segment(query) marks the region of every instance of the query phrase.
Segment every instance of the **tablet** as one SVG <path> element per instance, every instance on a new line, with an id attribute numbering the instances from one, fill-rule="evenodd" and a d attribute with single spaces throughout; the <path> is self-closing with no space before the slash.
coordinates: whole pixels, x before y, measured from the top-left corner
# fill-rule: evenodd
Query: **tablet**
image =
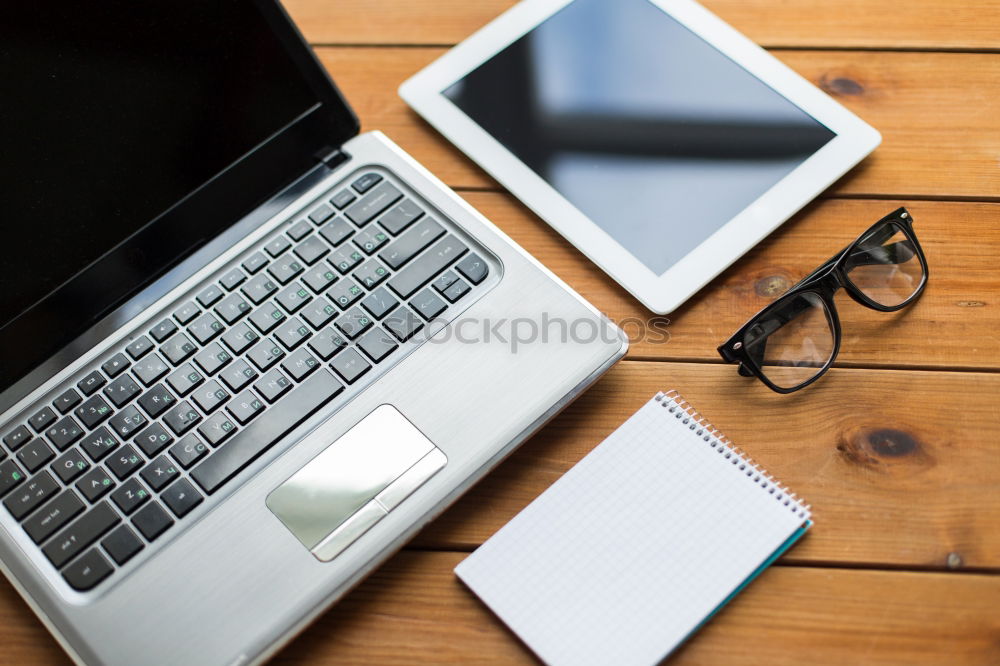
<path id="1" fill-rule="evenodd" d="M 404 83 L 399 90 L 404 101 L 655 313 L 669 313 L 857 163 L 881 142 L 879 133 L 751 41 L 692 0 L 524 0 Z"/>

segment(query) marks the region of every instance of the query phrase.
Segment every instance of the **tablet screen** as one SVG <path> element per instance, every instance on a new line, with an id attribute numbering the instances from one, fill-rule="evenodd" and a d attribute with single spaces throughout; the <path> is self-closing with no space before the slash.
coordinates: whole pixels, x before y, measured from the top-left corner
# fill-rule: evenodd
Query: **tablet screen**
<path id="1" fill-rule="evenodd" d="M 835 137 L 834 133 L 648 0 L 575 0 L 445 90 L 445 96 L 658 276 L 663 273 Z"/>

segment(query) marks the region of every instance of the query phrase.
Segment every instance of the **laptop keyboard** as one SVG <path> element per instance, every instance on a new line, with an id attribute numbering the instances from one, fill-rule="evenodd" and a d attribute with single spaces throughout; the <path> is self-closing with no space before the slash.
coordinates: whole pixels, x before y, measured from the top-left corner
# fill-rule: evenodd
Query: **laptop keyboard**
<path id="1" fill-rule="evenodd" d="M 404 187 L 385 173 L 370 171 L 332 190 L 166 312 L 159 323 L 133 334 L 54 393 L 54 398 L 28 409 L 21 421 L 7 424 L 0 449 L 0 496 L 6 509 L 74 590 L 89 591 L 186 518 L 285 435 L 321 407 L 351 398 L 350 387 L 385 371 L 418 343 L 428 321 L 450 315 L 488 277 L 488 263 L 434 213 L 404 194 Z"/>

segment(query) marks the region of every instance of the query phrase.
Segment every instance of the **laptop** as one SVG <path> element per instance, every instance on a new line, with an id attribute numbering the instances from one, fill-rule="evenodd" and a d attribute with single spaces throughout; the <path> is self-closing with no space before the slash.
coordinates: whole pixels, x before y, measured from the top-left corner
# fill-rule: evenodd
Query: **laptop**
<path id="1" fill-rule="evenodd" d="M 218 0 L 210 3 L 23 3 L 8 10 L 0 31 L 0 75 L 3 79 L 4 276 L 0 304 L 0 561 L 4 573 L 71 657 L 81 664 L 245 664 L 263 661 L 376 567 L 623 356 L 628 343 L 621 331 L 377 130 L 359 135 L 359 122 L 275 0 Z"/>

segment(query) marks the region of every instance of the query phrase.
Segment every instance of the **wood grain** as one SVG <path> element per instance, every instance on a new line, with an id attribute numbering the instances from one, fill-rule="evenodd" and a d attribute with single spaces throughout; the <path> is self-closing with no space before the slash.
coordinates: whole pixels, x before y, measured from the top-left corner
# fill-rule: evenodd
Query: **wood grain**
<path id="1" fill-rule="evenodd" d="M 756 42 L 768 46 L 882 48 L 977 49 L 1000 49 L 1000 1 L 980 0 L 968 3 L 943 3 L 938 0 L 912 0 L 904 5 L 876 0 L 845 0 L 834 5 L 822 0 L 793 0 L 777 3 L 772 0 L 704 0 L 703 4 Z M 409 0 L 286 0 L 285 4 L 311 42 L 326 44 L 453 44 L 464 39 L 514 4 L 513 0 L 438 0 L 432 3 L 419 3 Z"/>
<path id="2" fill-rule="evenodd" d="M 828 193 L 841 195 L 998 198 L 997 183 L 1000 176 L 1000 114 L 995 113 L 995 96 L 1000 87 L 1000 58 L 990 54 L 776 51 L 775 55 L 879 130 L 884 140 L 876 152 L 831 188 Z M 316 49 L 320 58 L 362 120 L 363 130 L 380 129 L 451 186 L 498 189 L 497 184 L 407 107 L 395 91 L 402 82 L 445 52 L 443 48 L 323 48 Z"/>

